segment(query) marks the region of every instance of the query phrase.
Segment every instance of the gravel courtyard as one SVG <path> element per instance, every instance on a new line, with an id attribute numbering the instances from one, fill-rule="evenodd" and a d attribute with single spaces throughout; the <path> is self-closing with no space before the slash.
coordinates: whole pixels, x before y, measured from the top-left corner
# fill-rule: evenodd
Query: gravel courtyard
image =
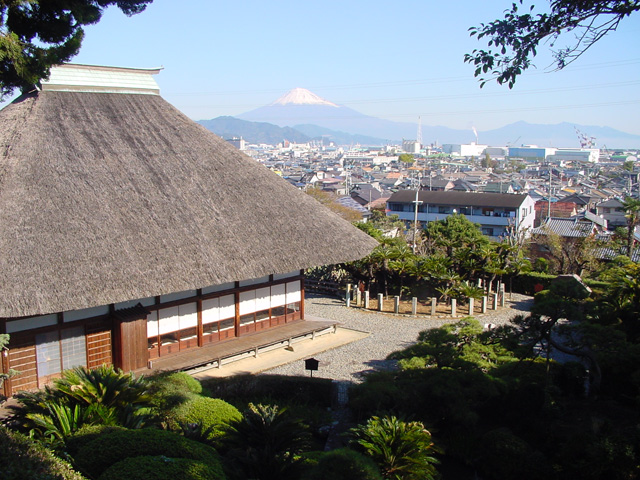
<path id="1" fill-rule="evenodd" d="M 319 370 L 312 375 L 317 377 L 360 382 L 363 374 L 367 372 L 395 368 L 395 362 L 386 360 L 387 355 L 415 343 L 419 332 L 431 328 L 454 322 L 459 319 L 401 316 L 345 307 L 343 300 L 309 294 L 305 301 L 305 314 L 311 316 L 337 321 L 343 327 L 370 333 L 369 337 L 314 355 L 320 362 Z M 516 315 L 528 313 L 533 303 L 532 297 L 513 293 L 511 300 L 507 294 L 506 306 L 497 310 L 488 310 L 486 314 L 474 315 L 483 324 L 503 325 Z M 262 372 L 269 374 L 292 375 L 310 375 L 304 368 L 303 362 L 294 362 Z"/>

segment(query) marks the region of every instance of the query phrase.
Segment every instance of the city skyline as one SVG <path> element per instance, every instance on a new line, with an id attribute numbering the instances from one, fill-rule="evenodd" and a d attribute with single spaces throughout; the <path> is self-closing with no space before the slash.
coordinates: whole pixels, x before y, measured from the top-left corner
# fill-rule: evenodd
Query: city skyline
<path id="1" fill-rule="evenodd" d="M 339 2 L 332 0 L 319 5 L 280 0 L 264 3 L 250 0 L 237 4 L 221 4 L 192 0 L 179 6 L 167 0 L 155 0 L 143 13 L 129 18 L 111 7 L 97 25 L 87 27 L 83 47 L 73 63 L 142 67 L 165 67 L 156 78 L 163 97 L 195 121 L 226 115 L 234 116 L 271 103 L 294 87 L 305 88 L 329 101 L 375 117 L 402 122 L 417 122 L 420 116 L 423 125 L 441 125 L 457 129 L 491 130 L 521 120 L 531 123 L 552 124 L 568 122 L 584 125 L 607 126 L 629 133 L 640 134 L 638 116 L 640 73 L 640 56 L 628 55 L 640 35 L 640 15 L 630 17 L 614 32 L 592 47 L 584 56 L 561 72 L 545 73 L 553 58 L 545 48 L 535 60 L 537 67 L 519 78 L 513 90 L 490 82 L 481 90 L 471 65 L 463 63 L 464 54 L 487 46 L 469 35 L 468 28 L 499 18 L 511 2 L 505 1 L 474 2 L 466 0 L 450 4 L 408 0 L 391 5 L 383 2 Z M 558 41 L 558 49 L 566 44 Z"/>

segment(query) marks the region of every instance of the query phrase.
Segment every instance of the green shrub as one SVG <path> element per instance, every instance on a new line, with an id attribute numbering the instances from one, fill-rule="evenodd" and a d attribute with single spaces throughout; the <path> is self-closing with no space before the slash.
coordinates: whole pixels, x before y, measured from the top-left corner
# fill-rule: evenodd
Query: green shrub
<path id="1" fill-rule="evenodd" d="M 316 466 L 314 466 L 304 480 L 322 480 L 326 479 L 337 480 L 382 480 L 383 478 L 373 460 L 360 453 L 350 449 L 344 448 L 325 453 L 319 459 Z"/>
<path id="2" fill-rule="evenodd" d="M 281 409 L 276 405 L 256 405 L 250 404 L 249 409 L 244 412 L 243 418 L 232 422 L 223 440 L 223 448 L 227 448 L 225 457 L 228 469 L 237 479 L 281 480 L 296 479 L 300 478 L 300 473 L 304 468 L 304 462 L 300 455 L 310 448 L 310 437 L 305 426 L 288 414 L 287 409 Z"/>
<path id="3" fill-rule="evenodd" d="M 556 278 L 556 275 L 534 272 L 522 274 L 513 277 L 510 286 L 513 292 L 528 295 L 532 295 L 541 290 L 548 289 L 549 286 L 552 280 Z"/>
<path id="4" fill-rule="evenodd" d="M 225 476 L 221 466 L 214 463 L 182 458 L 171 458 L 164 456 L 141 456 L 123 460 L 110 467 L 100 476 L 98 480 L 146 480 L 150 479 L 159 480 L 225 480 Z"/>
<path id="5" fill-rule="evenodd" d="M 183 372 L 175 372 L 171 373 L 162 373 L 155 376 L 150 379 L 150 390 L 152 394 L 152 402 L 155 408 L 160 421 L 165 423 L 165 425 L 174 430 L 179 428 L 176 421 L 172 417 L 172 410 L 182 404 L 191 400 L 197 395 L 201 394 L 203 390 L 202 386 L 198 380 Z"/>
<path id="6" fill-rule="evenodd" d="M 50 450 L 19 433 L 13 432 L 0 426 L 0 477 L 4 480 L 86 480 L 83 476 L 74 470 L 65 462 L 53 455 Z"/>
<path id="7" fill-rule="evenodd" d="M 196 423 L 201 425 L 204 430 L 213 429 L 213 438 L 222 435 L 224 428 L 231 422 L 235 420 L 239 420 L 243 417 L 237 408 L 221 399 L 198 396 L 195 395 L 184 403 L 176 407 L 172 412 L 172 416 L 175 421 L 181 424 L 187 424 Z"/>
<path id="8" fill-rule="evenodd" d="M 65 450 L 71 457 L 75 457 L 75 456 L 82 446 L 87 444 L 99 437 L 111 433 L 119 431 L 127 431 L 127 428 L 116 426 L 88 425 L 81 428 L 65 440 Z"/>
<path id="9" fill-rule="evenodd" d="M 173 458 L 184 458 L 217 464 L 218 460 L 218 453 L 213 448 L 168 431 L 149 429 L 117 431 L 101 435 L 80 448 L 75 457 L 75 464 L 79 470 L 94 478 L 99 477 L 107 468 L 124 459 L 142 456 L 157 456 L 161 455 Z"/>
<path id="10" fill-rule="evenodd" d="M 151 388 L 154 394 L 183 393 L 188 392 L 190 393 L 201 394 L 203 389 L 201 383 L 190 375 L 184 372 L 173 372 L 171 373 L 162 373 L 150 378 Z"/>
<path id="11" fill-rule="evenodd" d="M 415 479 L 432 480 L 438 476 L 434 466 L 440 462 L 433 456 L 440 451 L 434 444 L 430 433 L 420 421 L 406 422 L 393 416 L 378 417 L 373 416 L 364 424 L 353 428 L 349 431 L 353 437 L 352 444 L 375 462 L 382 472 L 385 478 L 399 479 Z"/>
<path id="12" fill-rule="evenodd" d="M 219 398 L 236 405 L 247 404 L 251 402 L 274 403 L 281 405 L 315 405 L 323 407 L 331 407 L 332 397 L 332 381 L 328 379 L 305 377 L 298 377 L 274 375 L 237 375 L 237 376 L 203 381 L 203 387 L 210 392 L 212 397 Z"/>

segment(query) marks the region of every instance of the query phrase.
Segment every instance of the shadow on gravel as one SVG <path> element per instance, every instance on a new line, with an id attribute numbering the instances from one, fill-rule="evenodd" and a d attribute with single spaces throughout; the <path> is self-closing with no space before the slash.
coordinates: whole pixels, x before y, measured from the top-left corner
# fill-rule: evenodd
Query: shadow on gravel
<path id="1" fill-rule="evenodd" d="M 527 298 L 529 299 L 525 299 L 517 301 L 516 301 L 510 304 L 511 308 L 510 309 L 523 311 L 530 312 L 532 307 L 533 307 L 534 302 L 533 298 Z"/>
<path id="2" fill-rule="evenodd" d="M 358 372 L 358 376 L 363 376 L 372 373 L 383 371 L 389 371 L 397 369 L 397 362 L 392 360 L 370 360 L 362 363 L 370 368 L 362 370 Z"/>

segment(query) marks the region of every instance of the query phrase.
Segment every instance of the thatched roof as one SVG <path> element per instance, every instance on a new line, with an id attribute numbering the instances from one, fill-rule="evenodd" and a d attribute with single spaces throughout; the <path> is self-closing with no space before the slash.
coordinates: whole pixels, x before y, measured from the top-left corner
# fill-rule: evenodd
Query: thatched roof
<path id="1" fill-rule="evenodd" d="M 20 97 L 0 112 L 0 317 L 26 316 L 90 307 L 322 265 L 354 260 L 367 255 L 377 242 L 178 111 L 158 95 L 43 91 Z"/>

